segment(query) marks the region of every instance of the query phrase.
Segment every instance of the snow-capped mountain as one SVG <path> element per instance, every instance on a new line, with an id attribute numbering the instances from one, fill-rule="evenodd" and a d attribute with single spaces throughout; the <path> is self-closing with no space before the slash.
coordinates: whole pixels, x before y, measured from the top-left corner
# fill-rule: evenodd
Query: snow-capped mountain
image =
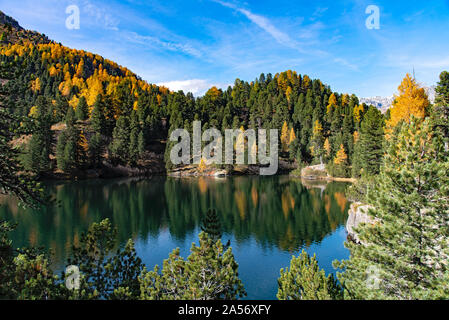
<path id="1" fill-rule="evenodd" d="M 376 97 L 360 98 L 360 102 L 368 105 L 372 105 L 378 108 L 384 113 L 390 108 L 393 103 L 394 99 L 394 96 L 387 97 L 375 96 Z M 432 85 L 434 86 L 427 87 L 425 86 L 423 87 L 425 90 L 431 103 L 434 103 L 435 99 L 435 90 L 436 86 Z"/>

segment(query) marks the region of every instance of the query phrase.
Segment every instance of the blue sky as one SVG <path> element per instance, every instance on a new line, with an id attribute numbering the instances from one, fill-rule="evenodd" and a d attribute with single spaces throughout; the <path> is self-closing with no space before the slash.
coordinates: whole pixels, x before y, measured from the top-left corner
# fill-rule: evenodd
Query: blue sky
<path id="1" fill-rule="evenodd" d="M 262 73 L 275 73 L 289 69 L 320 79 L 336 91 L 356 94 L 361 97 L 393 95 L 405 73 L 415 70 L 418 81 L 426 85 L 436 84 L 440 71 L 449 69 L 449 0 L 418 1 L 414 0 L 403 1 L 345 0 L 337 1 L 275 0 L 242 1 L 236 0 L 111 0 L 107 1 L 99 0 L 0 0 L 0 9 L 18 20 L 23 27 L 41 32 L 67 46 L 94 52 L 127 67 L 151 83 L 164 84 L 174 90 L 181 89 L 200 94 L 213 85 L 224 87 L 234 82 L 235 78 L 252 81 Z M 65 12 L 68 5 L 77 5 L 80 10 L 80 30 L 69 30 L 64 26 L 68 16 Z M 369 15 L 364 12 L 369 4 L 380 8 L 380 30 L 367 29 L 365 23 Z"/>

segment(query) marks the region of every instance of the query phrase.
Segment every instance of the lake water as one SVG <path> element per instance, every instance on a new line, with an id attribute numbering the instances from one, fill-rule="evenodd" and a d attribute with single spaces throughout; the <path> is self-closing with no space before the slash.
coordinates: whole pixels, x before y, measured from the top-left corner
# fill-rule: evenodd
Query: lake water
<path id="1" fill-rule="evenodd" d="M 62 270 L 72 246 L 91 223 L 107 218 L 118 228 L 119 245 L 124 245 L 128 238 L 135 239 L 137 253 L 151 270 L 156 264 L 161 265 L 175 247 L 180 247 L 182 257 L 187 257 L 193 241 L 197 243 L 202 219 L 208 209 L 215 208 L 220 216 L 223 230 L 223 242 L 230 240 L 236 260 L 239 265 L 239 273 L 248 294 L 247 299 L 276 299 L 277 281 L 280 269 L 289 266 L 291 257 L 304 249 L 310 254 L 316 253 L 320 266 L 328 272 L 334 272 L 332 260 L 348 258 L 350 252 L 342 246 L 346 238 L 345 225 L 349 204 L 344 195 L 346 184 L 333 182 L 326 185 L 305 185 L 299 180 L 285 176 L 263 177 L 249 177 L 245 176 L 220 179 L 199 177 L 182 179 L 159 177 L 147 179 L 97 180 L 70 182 L 52 182 L 45 185 L 58 201 L 60 205 L 36 210 L 19 208 L 13 198 L 0 198 L 0 218 L 20 224 L 12 236 L 15 247 L 39 246 L 53 250 L 55 267 Z"/>

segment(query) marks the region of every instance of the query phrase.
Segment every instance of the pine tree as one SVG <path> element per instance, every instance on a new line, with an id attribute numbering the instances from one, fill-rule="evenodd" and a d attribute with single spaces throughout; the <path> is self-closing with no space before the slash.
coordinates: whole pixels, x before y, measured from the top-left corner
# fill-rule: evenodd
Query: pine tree
<path id="1" fill-rule="evenodd" d="M 98 133 L 103 134 L 105 133 L 106 122 L 102 106 L 101 96 L 98 96 L 96 101 L 94 104 L 91 115 L 90 122 L 91 127 L 94 131 Z"/>
<path id="2" fill-rule="evenodd" d="M 122 116 L 117 119 L 116 126 L 113 131 L 113 138 L 112 142 L 110 146 L 110 150 L 112 157 L 122 162 L 123 163 L 127 163 L 129 156 L 129 150 L 130 134 L 127 117 Z"/>
<path id="3" fill-rule="evenodd" d="M 45 199 L 43 190 L 37 182 L 27 175 L 23 173 L 24 169 L 18 158 L 20 153 L 20 152 L 12 147 L 11 142 L 14 133 L 21 133 L 19 126 L 22 119 L 8 113 L 4 108 L 0 108 L 0 188 L 3 194 L 12 194 L 16 196 L 22 204 L 24 203 L 28 205 L 43 203 Z"/>
<path id="4" fill-rule="evenodd" d="M 129 158 L 131 163 L 133 164 L 137 163 L 138 158 L 139 160 L 138 140 L 139 132 L 137 128 L 133 128 L 131 131 L 130 136 L 129 151 Z"/>
<path id="5" fill-rule="evenodd" d="M 334 300 L 342 298 L 342 289 L 332 275 L 326 276 L 324 270 L 320 269 L 315 254 L 312 258 L 303 250 L 298 257 L 293 256 L 290 263 L 290 268 L 282 269 L 280 271 L 280 277 L 278 280 L 278 289 L 277 298 L 280 300 Z"/>
<path id="6" fill-rule="evenodd" d="M 435 104 L 431 113 L 433 125 L 436 130 L 440 130 L 445 140 L 445 150 L 449 152 L 449 72 L 443 71 L 440 75 L 440 80 L 435 90 L 436 92 Z"/>
<path id="7" fill-rule="evenodd" d="M 89 112 L 89 108 L 87 104 L 86 99 L 83 95 L 79 100 L 79 102 L 76 108 L 76 110 L 75 115 L 77 120 L 81 120 L 82 121 L 87 119 L 88 117 Z"/>
<path id="8" fill-rule="evenodd" d="M 88 148 L 90 163 L 94 168 L 97 168 L 101 164 L 103 148 L 103 141 L 102 137 L 100 133 L 95 133 L 91 138 L 89 142 L 89 148 Z"/>
<path id="9" fill-rule="evenodd" d="M 69 106 L 67 112 L 65 119 L 67 126 L 73 125 L 75 122 L 75 112 L 71 106 Z"/>
<path id="10" fill-rule="evenodd" d="M 146 144 L 144 131 L 142 130 L 140 130 L 138 137 L 138 151 L 139 157 L 142 157 L 145 152 L 146 148 Z"/>
<path id="11" fill-rule="evenodd" d="M 334 265 L 344 269 L 339 278 L 345 288 L 346 298 L 361 299 L 449 299 L 447 258 L 449 254 L 448 238 L 449 215 L 449 155 L 444 150 L 441 136 L 433 130 L 428 120 L 424 121 L 412 117 L 409 123 L 403 123 L 398 133 L 388 141 L 387 152 L 380 175 L 373 187 L 368 193 L 367 201 L 373 207 L 367 212 L 375 222 L 361 225 L 356 229 L 362 244 L 346 243 L 351 253 L 350 259 Z"/>
<path id="12" fill-rule="evenodd" d="M 220 300 L 224 299 L 229 300 L 237 299 L 245 296 L 246 294 L 242 283 L 238 276 L 238 265 L 235 261 L 231 248 L 225 249 L 220 240 L 214 241 L 208 237 L 207 233 L 201 232 L 199 236 L 199 246 L 193 244 L 191 248 L 191 253 L 187 260 L 183 259 L 179 254 L 179 248 L 173 251 L 167 260 L 165 260 L 161 272 L 156 265 L 155 270 L 147 272 L 145 269 L 139 278 L 141 290 L 141 299 L 146 300 Z"/>
<path id="13" fill-rule="evenodd" d="M 383 157 L 383 149 L 384 133 L 383 129 L 384 121 L 380 110 L 374 107 L 370 107 L 364 116 L 361 124 L 360 135 L 359 139 L 355 144 L 353 167 L 353 176 L 359 177 L 362 169 L 366 175 L 375 175 L 379 173 L 380 167 Z"/>
<path id="14" fill-rule="evenodd" d="M 48 103 L 42 95 L 37 100 L 37 105 L 33 133 L 27 149 L 27 153 L 25 159 L 26 168 L 36 174 L 40 174 L 50 170 L 50 160 L 49 156 L 51 152 L 52 134 L 51 128 L 52 122 L 52 117 L 48 109 Z"/>

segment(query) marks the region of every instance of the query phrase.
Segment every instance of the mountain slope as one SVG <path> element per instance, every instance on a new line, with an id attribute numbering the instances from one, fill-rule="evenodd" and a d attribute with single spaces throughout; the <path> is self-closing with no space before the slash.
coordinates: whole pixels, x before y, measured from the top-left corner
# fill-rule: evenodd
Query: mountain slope
<path id="1" fill-rule="evenodd" d="M 50 43 L 51 41 L 44 35 L 34 31 L 26 30 L 20 26 L 18 22 L 14 19 L 6 15 L 0 10 L 0 44 L 24 44 L 28 43 L 37 44 L 41 44 Z"/>

